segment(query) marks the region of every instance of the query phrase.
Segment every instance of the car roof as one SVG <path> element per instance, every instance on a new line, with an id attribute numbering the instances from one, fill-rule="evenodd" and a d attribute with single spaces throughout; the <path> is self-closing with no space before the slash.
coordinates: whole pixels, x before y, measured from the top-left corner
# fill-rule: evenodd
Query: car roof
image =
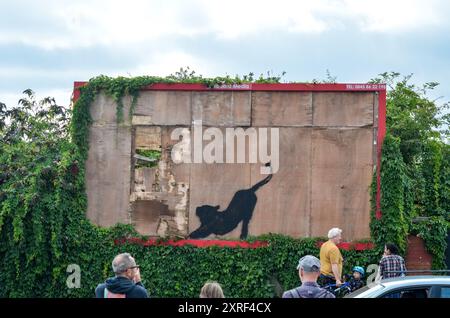
<path id="1" fill-rule="evenodd" d="M 381 280 L 380 285 L 387 287 L 391 287 L 410 285 L 427 285 L 431 284 L 436 285 L 442 284 L 446 285 L 450 285 L 450 276 L 426 276 L 413 276 L 399 277 Z"/>
<path id="2" fill-rule="evenodd" d="M 393 278 L 382 280 L 371 287 L 366 286 L 344 297 L 352 296 L 350 297 L 365 298 L 372 298 L 372 296 L 378 296 L 385 293 L 395 290 L 403 288 L 410 288 L 430 286 L 450 286 L 450 276 L 434 276 L 431 275 L 427 276 L 409 276 Z"/>

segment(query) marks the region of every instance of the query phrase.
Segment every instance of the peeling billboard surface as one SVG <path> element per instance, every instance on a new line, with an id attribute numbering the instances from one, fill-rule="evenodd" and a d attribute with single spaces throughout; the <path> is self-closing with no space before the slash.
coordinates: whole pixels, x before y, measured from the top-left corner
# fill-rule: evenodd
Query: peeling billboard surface
<path id="1" fill-rule="evenodd" d="M 90 130 L 90 147 L 87 168 L 88 217 L 96 224 L 108 227 L 117 223 L 132 223 L 141 234 L 159 236 L 176 236 L 198 238 L 240 238 L 268 233 L 280 233 L 296 237 L 325 236 L 330 227 L 342 227 L 345 240 L 369 238 L 369 190 L 376 159 L 376 149 L 378 100 L 375 92 L 333 92 L 227 91 L 154 91 L 142 91 L 133 116 L 118 124 L 115 117 L 115 103 L 103 95 L 98 96 L 91 108 L 93 124 Z M 251 136 L 244 136 L 244 153 L 236 136 L 231 148 L 227 140 L 227 129 L 255 130 L 258 149 L 263 129 L 268 129 L 266 159 L 260 156 L 252 157 Z M 203 131 L 214 131 L 207 138 L 200 136 L 203 155 L 207 149 L 214 160 L 195 160 L 194 129 L 197 121 L 202 121 Z M 270 129 L 278 131 L 278 168 L 269 175 L 262 170 L 275 150 L 270 148 L 275 138 Z M 180 143 L 188 150 L 191 161 L 181 160 L 185 154 L 178 151 Z M 126 98 L 124 113 L 128 113 L 131 100 Z M 148 154 L 160 153 L 157 159 Z"/>

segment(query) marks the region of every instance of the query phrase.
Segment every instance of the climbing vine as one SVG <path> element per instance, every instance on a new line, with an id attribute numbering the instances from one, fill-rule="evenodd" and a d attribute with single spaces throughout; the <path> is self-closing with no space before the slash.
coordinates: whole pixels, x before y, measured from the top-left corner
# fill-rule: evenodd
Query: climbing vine
<path id="1" fill-rule="evenodd" d="M 400 150 L 400 140 L 387 133 L 383 145 L 383 153 L 381 163 L 381 196 L 380 205 L 383 216 L 379 219 L 376 218 L 376 205 L 375 201 L 376 195 L 376 175 L 374 175 L 372 183 L 371 200 L 371 221 L 370 225 L 371 231 L 371 235 L 380 251 L 384 248 L 385 243 L 390 242 L 396 243 L 403 255 L 406 250 L 406 242 L 408 227 L 408 222 L 404 215 L 405 199 L 405 188 L 409 185 L 405 171 L 405 165 Z"/>
<path id="2" fill-rule="evenodd" d="M 257 79 L 252 72 L 241 77 L 237 75 L 234 78 L 228 75 L 223 77 L 206 78 L 198 74 L 188 68 L 182 68 L 177 72 L 166 77 L 149 76 L 129 77 L 120 77 L 114 78 L 102 75 L 91 79 L 83 86 L 79 88 L 80 92 L 80 96 L 74 105 L 73 118 L 71 125 L 71 133 L 74 143 L 79 147 L 81 156 L 87 159 L 89 127 L 92 121 L 89 110 L 91 105 L 98 94 L 102 92 L 113 99 L 116 104 L 116 118 L 119 124 L 124 120 L 124 97 L 131 96 L 130 110 L 128 115 L 131 117 L 135 109 L 141 88 L 160 83 L 169 84 L 182 83 L 201 84 L 210 88 L 227 84 L 258 83 L 279 83 L 285 72 L 278 76 L 271 74 L 269 71 L 265 77 L 262 73 Z"/>
<path id="3" fill-rule="evenodd" d="M 18 107 L 8 109 L 0 102 L 0 248 L 0 297 L 92 297 L 95 285 L 111 275 L 110 261 L 118 252 L 129 251 L 141 262 L 144 283 L 154 297 L 196 297 L 201 286 L 207 279 L 215 279 L 224 284 L 225 292 L 229 297 L 266 297 L 279 296 L 281 290 L 298 286 L 298 278 L 295 266 L 299 257 L 305 254 L 318 254 L 317 239 L 294 239 L 279 235 L 271 235 L 258 238 L 269 242 L 269 247 L 254 249 L 228 248 L 206 248 L 162 246 L 147 247 L 132 244 L 114 245 L 114 238 L 138 235 L 128 226 L 118 226 L 108 229 L 97 227 L 90 223 L 85 216 L 87 204 L 85 184 L 85 167 L 89 146 L 90 108 L 98 94 L 103 93 L 115 100 L 118 123 L 124 120 L 124 102 L 128 95 L 131 99 L 128 117 L 133 114 L 142 87 L 159 83 L 198 83 L 211 87 L 218 85 L 251 82 L 278 83 L 281 77 L 268 75 L 255 78 L 253 74 L 231 77 L 204 78 L 187 69 L 166 77 L 111 78 L 104 76 L 95 77 L 80 89 L 81 94 L 72 111 L 59 107 L 51 97 L 37 102 L 32 91 L 27 90 Z M 417 216 L 425 212 L 431 217 L 429 222 L 413 229 L 424 238 L 428 248 L 435 257 L 436 266 L 441 266 L 445 247 L 443 240 L 450 203 L 449 196 L 450 183 L 449 146 L 429 144 L 428 153 L 416 161 L 417 147 L 410 149 L 404 142 L 407 136 L 397 136 L 404 126 L 397 126 L 385 140 L 381 170 L 382 188 L 381 204 L 383 216 L 379 221 L 372 215 L 371 229 L 374 241 L 379 245 L 388 239 L 398 243 L 404 250 L 406 233 L 410 219 L 410 208 Z M 366 266 L 377 261 L 379 255 L 377 250 L 362 251 L 351 249 L 343 252 L 346 260 L 346 273 L 351 265 Z M 79 264 L 81 269 L 81 288 L 68 288 L 66 282 L 68 275 L 66 267 L 71 264 Z M 421 179 L 412 178 L 412 171 L 420 171 Z M 433 183 L 433 188 L 425 188 L 429 181 Z M 415 166 L 410 168 L 409 162 L 416 162 Z M 421 189 L 411 192 L 418 184 Z M 428 208 L 428 203 L 433 204 L 433 208 Z"/>
<path id="4" fill-rule="evenodd" d="M 144 86 L 160 83 L 175 83 L 179 82 L 200 83 L 209 86 L 253 80 L 252 76 L 242 78 L 236 77 L 204 78 L 182 69 L 173 75 L 166 77 L 113 78 L 101 76 L 92 79 L 80 89 L 80 97 L 73 107 L 73 112 L 57 105 L 53 98 L 46 98 L 38 102 L 31 90 L 24 91 L 25 97 L 19 101 L 19 106 L 9 109 L 0 102 L 0 262 L 2 269 L 0 273 L 0 297 L 39 297 L 92 296 L 93 282 L 108 274 L 111 258 L 119 250 L 112 245 L 117 233 L 113 229 L 101 229 L 91 224 L 85 217 L 87 202 L 85 184 L 85 163 L 89 148 L 90 106 L 98 94 L 102 92 L 111 97 L 117 104 L 116 112 L 119 123 L 123 120 L 123 98 L 129 94 L 132 98 L 130 116 L 137 100 L 139 89 Z M 66 285 L 67 274 L 66 269 L 69 264 L 80 264 L 83 275 L 84 287 L 80 289 L 69 289 Z M 277 77 L 258 80 L 277 81 Z"/>
<path id="5" fill-rule="evenodd" d="M 387 99 L 387 135 L 382 149 L 381 178 L 381 210 L 383 215 L 380 220 L 376 219 L 375 212 L 376 178 L 373 178 L 371 195 L 372 201 L 371 224 L 371 232 L 373 240 L 381 247 L 387 240 L 398 244 L 405 253 L 407 233 L 422 237 L 426 247 L 433 257 L 433 269 L 445 269 L 444 257 L 447 246 L 448 224 L 450 217 L 449 191 L 450 177 L 450 159 L 449 150 L 450 146 L 445 139 L 449 132 L 448 126 L 449 114 L 445 114 L 444 110 L 448 108 L 448 102 L 439 107 L 435 101 L 429 99 L 426 94 L 439 84 L 434 82 L 427 83 L 420 87 L 410 83 L 411 75 L 400 78 L 400 73 L 382 73 L 374 82 L 386 82 L 389 88 Z"/>
<path id="6" fill-rule="evenodd" d="M 448 225 L 446 221 L 441 217 L 433 216 L 426 220 L 413 225 L 411 229 L 411 232 L 424 240 L 426 248 L 431 255 L 433 255 L 433 261 L 432 265 L 434 269 L 445 269 L 445 253 L 447 245 L 445 240 L 441 239 L 447 237 Z"/>

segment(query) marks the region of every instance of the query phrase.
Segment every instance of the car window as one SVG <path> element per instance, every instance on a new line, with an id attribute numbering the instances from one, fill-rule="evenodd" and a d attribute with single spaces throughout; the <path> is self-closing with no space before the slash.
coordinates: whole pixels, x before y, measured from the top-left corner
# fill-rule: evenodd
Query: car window
<path id="1" fill-rule="evenodd" d="M 369 286 L 365 286 L 361 288 L 352 293 L 348 294 L 345 296 L 343 297 L 346 298 L 352 298 L 366 291 L 371 288 Z"/>
<path id="2" fill-rule="evenodd" d="M 450 298 L 450 287 L 441 287 L 441 298 Z"/>
<path id="3" fill-rule="evenodd" d="M 378 290 L 379 289 L 383 289 L 384 287 L 384 286 L 379 284 L 375 284 L 373 285 L 367 285 L 343 297 L 346 298 L 353 298 L 358 296 L 359 295 L 364 293 L 369 290 L 374 291 Z"/>
<path id="4" fill-rule="evenodd" d="M 430 287 L 426 287 L 422 288 L 408 288 L 398 289 L 396 290 L 383 295 L 382 298 L 428 298 Z"/>

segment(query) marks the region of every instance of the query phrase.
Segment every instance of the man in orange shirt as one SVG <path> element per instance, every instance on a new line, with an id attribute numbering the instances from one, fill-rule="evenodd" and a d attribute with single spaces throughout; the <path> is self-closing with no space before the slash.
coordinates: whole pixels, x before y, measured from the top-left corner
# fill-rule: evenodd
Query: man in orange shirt
<path id="1" fill-rule="evenodd" d="M 329 230 L 328 235 L 329 240 L 322 245 L 320 251 L 321 274 L 320 279 L 323 285 L 331 284 L 335 284 L 338 286 L 342 285 L 341 277 L 342 273 L 343 258 L 337 245 L 341 242 L 342 236 L 342 230 L 338 228 L 333 228 Z"/>

